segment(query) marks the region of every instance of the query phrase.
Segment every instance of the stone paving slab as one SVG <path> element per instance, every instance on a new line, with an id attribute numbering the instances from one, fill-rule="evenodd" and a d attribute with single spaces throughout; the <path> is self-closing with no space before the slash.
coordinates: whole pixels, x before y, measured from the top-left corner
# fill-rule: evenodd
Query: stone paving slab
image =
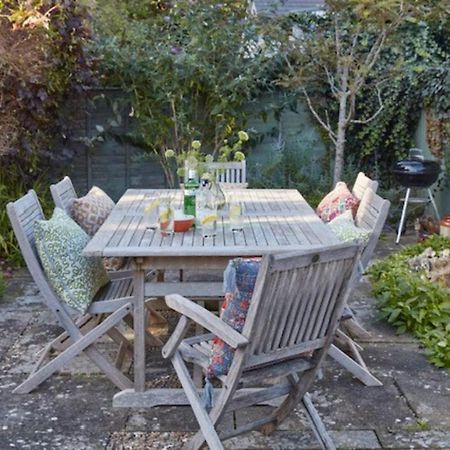
<path id="1" fill-rule="evenodd" d="M 427 377 L 427 371 L 420 374 L 420 378 L 416 378 L 408 374 L 401 374 L 395 375 L 396 382 L 399 388 L 418 417 L 425 423 L 434 428 L 443 429 L 450 431 L 450 374 L 443 371 L 439 374 L 435 373 L 434 376 Z"/>
<path id="2" fill-rule="evenodd" d="M 315 385 L 315 389 L 311 393 L 312 399 L 320 414 L 324 423 L 329 429 L 346 430 L 387 429 L 385 428 L 400 429 L 406 424 L 415 423 L 414 413 L 401 394 L 393 380 L 385 379 L 382 387 L 367 387 L 351 379 L 344 373 L 338 380 L 323 380 Z"/>
<path id="3" fill-rule="evenodd" d="M 378 436 L 383 447 L 384 448 L 403 450 L 408 449 L 441 449 L 450 450 L 450 431 L 430 431 L 402 432 L 391 433 L 382 430 L 378 432 Z"/>
<path id="4" fill-rule="evenodd" d="M 257 432 L 253 432 L 225 441 L 224 446 L 228 450 L 262 450 L 266 449 L 277 450 L 319 450 L 320 448 L 314 435 L 311 431 L 300 433 L 291 431 L 276 431 L 267 437 Z M 374 431 L 370 430 L 347 431 L 343 432 L 330 430 L 329 433 L 338 448 L 345 449 L 354 449 L 365 450 L 378 449 L 382 448 Z"/>
<path id="5" fill-rule="evenodd" d="M 403 372 L 408 373 L 411 377 L 416 372 L 420 374 L 423 370 L 431 374 L 437 372 L 444 372 L 446 371 L 432 366 L 427 360 L 422 348 L 417 341 L 414 343 L 392 343 L 388 342 L 382 343 L 366 343 L 362 344 L 365 350 L 361 353 L 371 371 L 379 375 L 390 376 L 396 372 Z M 422 375 L 420 378 L 423 379 Z"/>
<path id="6" fill-rule="evenodd" d="M 175 407 L 156 407 L 149 410 L 128 410 L 129 415 L 126 426 L 126 431 L 137 432 L 169 432 L 175 430 L 178 432 L 196 432 L 198 429 L 198 424 L 193 413 L 191 408 L 187 406 Z M 225 415 L 219 426 L 219 430 L 224 431 L 228 431 L 234 429 L 234 414 L 230 412 Z"/>
<path id="7" fill-rule="evenodd" d="M 12 390 L 20 381 L 18 376 L 3 376 L 0 388 L 0 442 L 8 442 L 8 446 L 0 445 L 0 449 L 9 448 L 65 448 L 65 441 L 73 442 L 75 448 L 85 448 L 80 444 L 76 447 L 76 442 L 86 442 L 90 448 L 105 448 L 112 430 L 124 428 L 127 418 L 127 411 L 114 409 L 111 403 L 111 398 L 118 391 L 107 379 L 98 377 L 66 376 L 54 376 L 32 393 L 23 395 L 13 394 Z"/>

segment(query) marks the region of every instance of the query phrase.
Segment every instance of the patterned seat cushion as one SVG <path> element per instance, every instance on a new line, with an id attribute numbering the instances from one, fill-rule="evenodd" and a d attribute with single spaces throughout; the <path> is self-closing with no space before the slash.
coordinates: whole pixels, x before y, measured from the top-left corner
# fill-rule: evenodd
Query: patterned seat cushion
<path id="1" fill-rule="evenodd" d="M 349 190 L 344 182 L 338 182 L 333 190 L 325 196 L 319 204 L 316 210 L 317 215 L 325 222 L 329 222 L 346 211 L 351 209 L 355 215 L 360 202 Z"/>
<path id="2" fill-rule="evenodd" d="M 98 230 L 105 221 L 113 209 L 115 205 L 109 196 L 102 190 L 94 185 L 85 196 L 74 200 L 72 205 L 71 214 L 72 218 L 76 221 L 87 234 L 92 237 Z"/>
<path id="3" fill-rule="evenodd" d="M 254 289 L 256 280 L 261 262 L 259 258 L 251 258 L 249 259 L 240 258 L 230 261 L 224 275 L 225 283 L 224 282 L 225 297 L 220 316 L 223 321 L 239 332 L 242 332 L 244 326 Z M 211 378 L 227 374 L 232 362 L 235 349 L 234 349 L 216 336 L 213 341 L 210 363 L 205 372 L 206 378 Z"/>
<path id="4" fill-rule="evenodd" d="M 366 245 L 370 237 L 371 232 L 362 228 L 356 226 L 354 222 L 352 211 L 348 210 L 348 211 L 330 221 L 328 225 L 333 231 L 336 235 L 341 241 L 346 242 L 351 241 Z"/>
<path id="5" fill-rule="evenodd" d="M 61 209 L 55 208 L 52 219 L 37 221 L 34 228 L 36 247 L 44 270 L 51 285 L 58 296 L 70 306 L 83 313 L 87 310 L 98 290 L 108 282 L 109 278 L 100 258 L 89 258 L 82 256 L 82 251 L 91 238 Z"/>

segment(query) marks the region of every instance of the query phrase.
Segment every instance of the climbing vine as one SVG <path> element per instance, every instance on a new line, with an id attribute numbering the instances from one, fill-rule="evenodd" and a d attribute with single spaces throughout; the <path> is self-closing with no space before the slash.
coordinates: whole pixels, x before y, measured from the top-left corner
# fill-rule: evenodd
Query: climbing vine
<path id="1" fill-rule="evenodd" d="M 445 133 L 445 128 L 442 123 L 450 118 L 449 96 L 450 92 L 450 66 L 448 62 L 450 49 L 444 40 L 439 40 L 432 27 L 424 21 L 405 24 L 400 30 L 396 43 L 386 48 L 376 68 L 377 72 L 383 72 L 388 67 L 395 67 L 391 78 L 382 89 L 384 110 L 373 122 L 363 126 L 355 125 L 349 132 L 348 155 L 360 155 L 362 168 L 367 168 L 388 187 L 391 182 L 391 172 L 390 168 L 394 161 L 406 155 L 409 148 L 413 146 L 414 134 L 423 106 L 432 108 L 439 121 L 440 132 Z M 370 116 L 378 107 L 378 99 L 364 90 L 361 95 L 365 96 L 365 102 L 359 102 L 360 116 Z M 442 154 L 446 139 L 442 139 L 438 142 L 441 147 L 437 152 Z"/>

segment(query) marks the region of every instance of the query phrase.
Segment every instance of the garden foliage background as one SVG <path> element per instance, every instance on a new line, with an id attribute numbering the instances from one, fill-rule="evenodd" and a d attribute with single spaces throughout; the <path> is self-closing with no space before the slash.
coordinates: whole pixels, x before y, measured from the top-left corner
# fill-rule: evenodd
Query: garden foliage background
<path id="1" fill-rule="evenodd" d="M 312 135 L 300 125 L 296 139 L 287 139 L 286 118 L 313 125 L 313 118 L 308 115 L 300 88 L 279 81 L 289 78 L 286 61 L 290 61 L 295 70 L 301 70 L 284 46 L 298 29 L 311 34 L 333 18 L 326 15 L 292 14 L 282 17 L 249 16 L 246 1 L 236 1 L 80 0 L 37 0 L 33 2 L 12 0 L 0 2 L 0 257 L 19 262 L 20 258 L 7 220 L 4 205 L 34 186 L 48 211 L 52 206 L 48 198 L 48 184 L 70 170 L 81 153 L 92 155 L 110 141 L 133 147 L 135 161 L 158 163 L 166 180 L 176 182 L 175 176 L 165 157 L 167 147 L 181 153 L 193 139 L 200 139 L 208 152 L 216 152 L 241 129 L 248 129 L 251 139 L 249 148 L 265 148 L 264 158 L 256 151 L 248 151 L 251 183 L 256 187 L 295 187 L 310 194 L 313 203 L 331 187 L 332 144 L 321 128 L 316 126 Z M 449 87 L 449 14 L 443 1 L 410 3 L 422 7 L 420 15 L 411 15 L 390 38 L 356 102 L 357 116 L 368 117 L 378 109 L 378 100 L 371 86 L 374 80 L 384 79 L 381 92 L 385 109 L 370 124 L 352 124 L 347 135 L 344 179 L 351 180 L 360 169 L 380 180 L 384 194 L 393 197 L 397 194 L 388 167 L 412 145 L 421 110 L 427 109 L 429 148 L 439 157 L 448 147 Z M 321 112 L 326 108 L 332 123 L 337 120 L 337 110 L 326 82 L 318 72 L 311 83 L 313 105 Z M 73 112 L 78 112 L 71 105 L 83 105 L 92 118 L 97 107 L 107 103 L 110 113 L 81 136 Z M 356 23 L 355 9 L 378 3 L 368 0 L 348 2 L 346 33 L 350 36 Z M 361 45 L 368 45 L 375 35 L 370 30 L 361 35 Z M 103 88 L 117 88 L 112 95 L 105 95 Z"/>

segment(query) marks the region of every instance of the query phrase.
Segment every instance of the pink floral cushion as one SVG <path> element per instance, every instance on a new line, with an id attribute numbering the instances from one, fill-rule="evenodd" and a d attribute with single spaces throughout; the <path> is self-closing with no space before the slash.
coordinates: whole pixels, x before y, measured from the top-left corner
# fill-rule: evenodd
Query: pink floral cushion
<path id="1" fill-rule="evenodd" d="M 329 222 L 346 211 L 351 209 L 355 215 L 360 202 L 349 190 L 344 182 L 338 182 L 335 188 L 322 199 L 316 210 L 317 215 L 325 222 Z"/>
<path id="2" fill-rule="evenodd" d="M 260 258 L 240 258 L 230 261 L 224 275 L 225 300 L 222 306 L 220 318 L 238 332 L 242 332 L 244 326 L 254 289 L 257 276 L 261 261 Z M 232 362 L 235 350 L 216 336 L 213 340 L 212 353 L 210 359 L 210 363 L 205 372 L 207 378 L 212 378 L 227 374 Z"/>

